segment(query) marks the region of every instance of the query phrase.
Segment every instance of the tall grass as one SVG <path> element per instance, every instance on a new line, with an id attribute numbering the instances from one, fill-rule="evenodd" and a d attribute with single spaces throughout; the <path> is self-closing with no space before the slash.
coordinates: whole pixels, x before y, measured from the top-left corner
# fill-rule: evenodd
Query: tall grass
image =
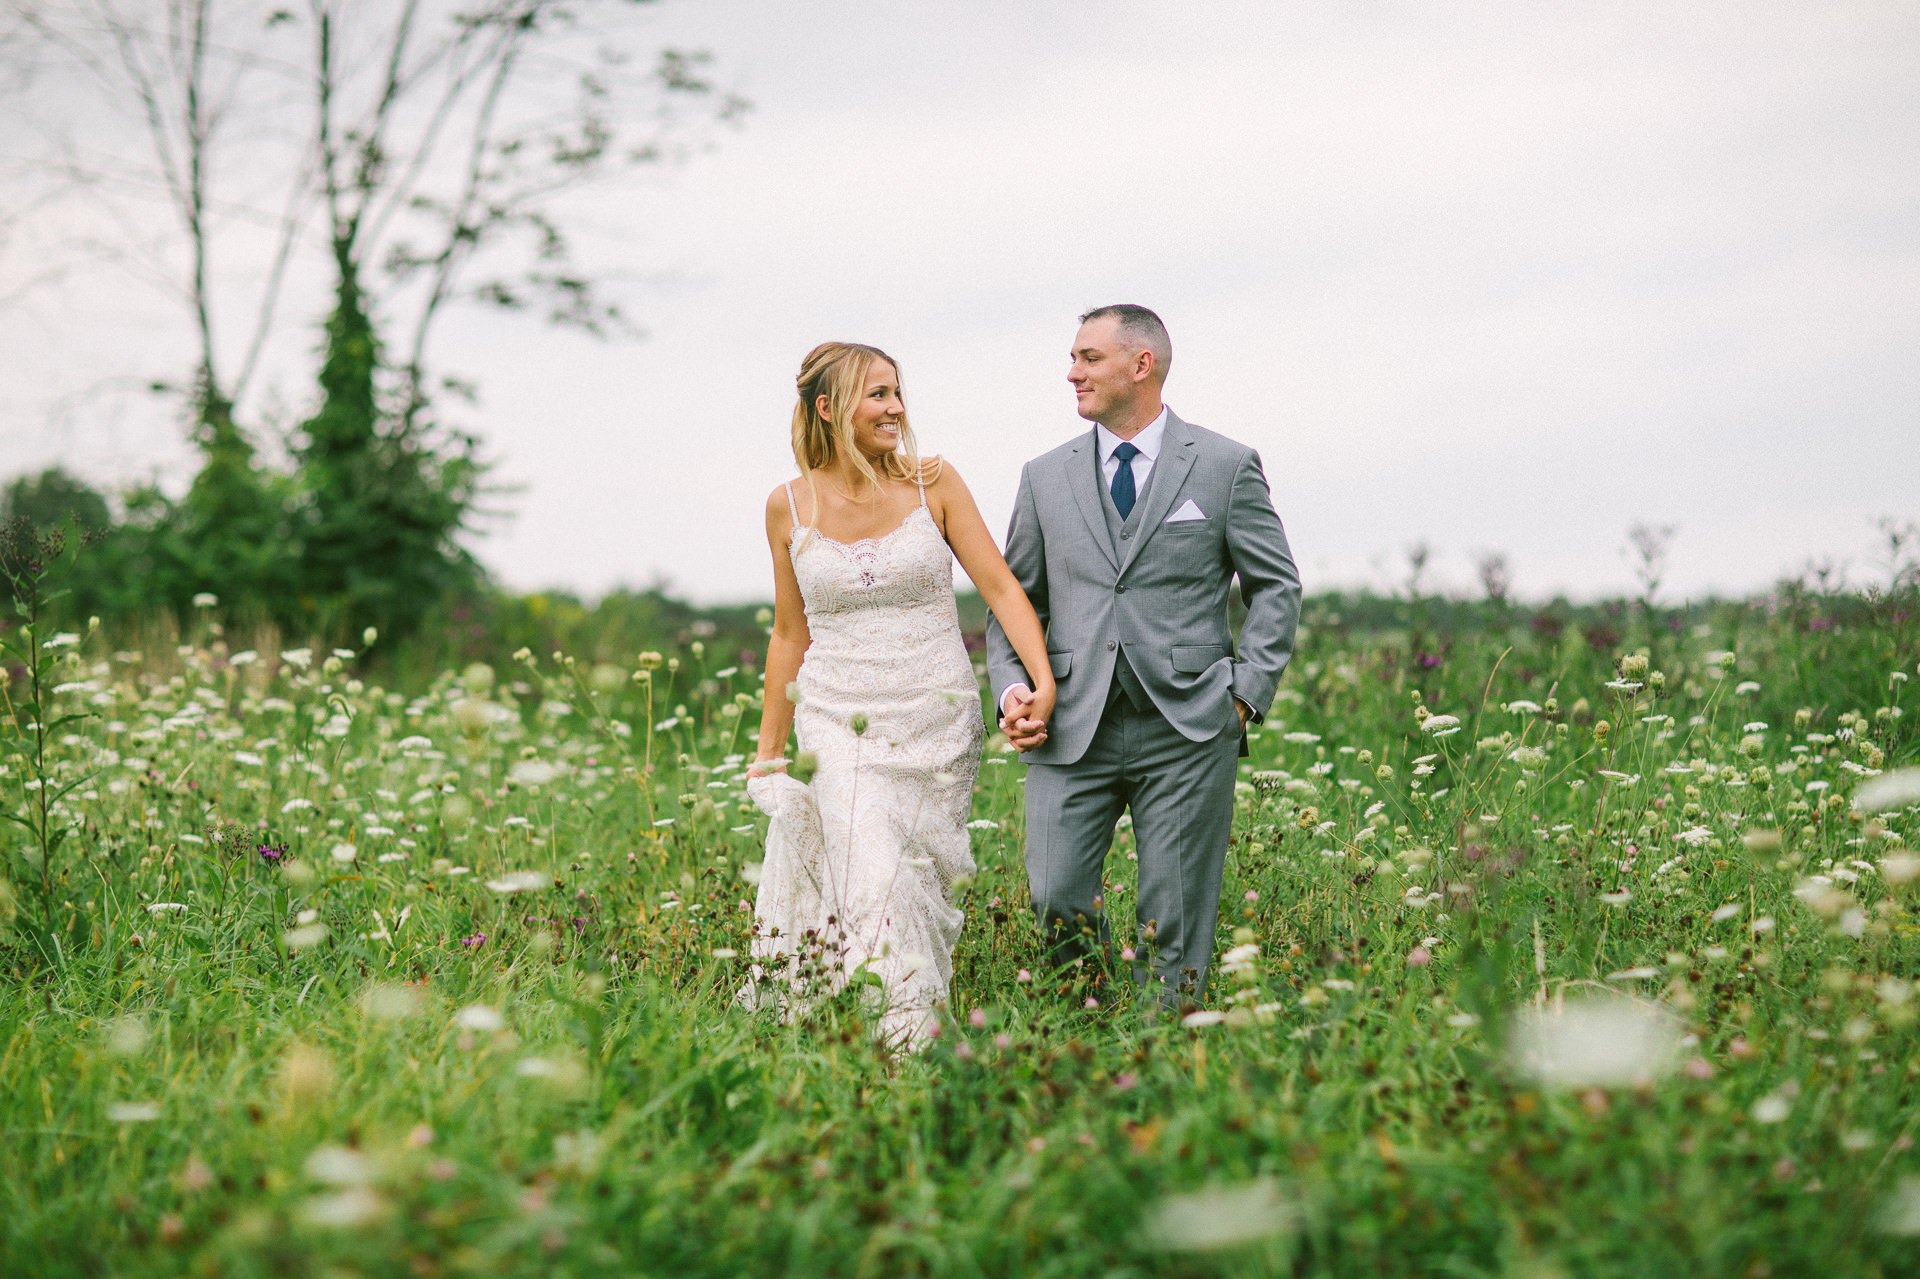
<path id="1" fill-rule="evenodd" d="M 1629 611 L 1612 634 L 1501 608 L 1419 639 L 1316 611 L 1239 788 L 1219 948 L 1226 959 L 1201 1007 L 1167 1018 L 1119 982 L 1043 970 L 1023 882 L 1018 758 L 996 742 L 982 767 L 950 1022 L 929 1052 L 890 1057 L 853 992 L 790 1024 L 730 1006 L 744 975 L 763 822 L 743 795 L 759 688 L 731 645 L 572 659 L 550 651 L 430 672 L 361 652 L 254 649 L 205 627 L 135 651 L 107 625 L 57 654 L 55 707 L 75 712 L 38 765 L 7 756 L 0 802 L 24 810 L 42 785 L 79 783 L 52 810 L 71 835 L 50 871 L 52 956 L 16 926 L 0 959 L 0 1274 L 421 1274 L 1709 1274 L 1901 1274 L 1920 1230 L 1913 837 L 1920 799 L 1869 812 L 1855 796 L 1915 761 L 1910 692 L 1920 641 L 1912 600 L 1805 597 L 1698 611 L 1677 628 Z M 1123 829 L 1109 864 L 1109 907 L 1131 914 L 1133 840 Z M 3 902 L 27 891 L 14 847 Z"/>

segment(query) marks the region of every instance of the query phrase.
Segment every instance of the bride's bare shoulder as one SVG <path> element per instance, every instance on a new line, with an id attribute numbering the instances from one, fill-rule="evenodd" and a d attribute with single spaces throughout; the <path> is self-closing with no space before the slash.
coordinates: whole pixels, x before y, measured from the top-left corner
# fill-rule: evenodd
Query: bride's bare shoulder
<path id="1" fill-rule="evenodd" d="M 798 476 L 776 486 L 768 493 L 765 503 L 765 513 L 770 523 L 791 524 L 797 522 L 799 509 L 804 507 L 809 496 L 805 476 Z"/>
<path id="2" fill-rule="evenodd" d="M 959 483 L 958 473 L 948 461 L 939 455 L 922 456 L 918 461 L 918 470 L 914 477 L 918 483 L 937 492 L 944 485 Z"/>

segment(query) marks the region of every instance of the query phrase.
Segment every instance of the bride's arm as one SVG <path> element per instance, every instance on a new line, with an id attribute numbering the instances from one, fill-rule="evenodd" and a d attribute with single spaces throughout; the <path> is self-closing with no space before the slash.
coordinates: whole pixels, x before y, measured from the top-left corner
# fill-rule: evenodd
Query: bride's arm
<path id="1" fill-rule="evenodd" d="M 990 534 L 967 487 L 951 464 L 941 463 L 937 479 L 926 489 L 948 544 L 999 623 L 1031 680 L 1034 697 L 1026 716 L 1044 721 L 1050 718 L 1058 693 L 1046 650 L 1044 630 L 1031 603 Z"/>
<path id="2" fill-rule="evenodd" d="M 804 606 L 788 547 L 793 525 L 783 490 L 775 489 L 768 499 L 766 517 L 768 538 L 773 559 L 776 593 L 774 620 L 765 658 L 763 710 L 757 753 L 749 774 L 768 771 L 763 762 L 784 759 L 794 717 L 794 707 L 787 690 L 797 676 L 811 639 Z"/>

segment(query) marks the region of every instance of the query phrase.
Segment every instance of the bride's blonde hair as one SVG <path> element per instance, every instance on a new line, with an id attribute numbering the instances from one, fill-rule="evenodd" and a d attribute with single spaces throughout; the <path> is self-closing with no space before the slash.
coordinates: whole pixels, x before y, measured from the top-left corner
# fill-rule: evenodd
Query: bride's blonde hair
<path id="1" fill-rule="evenodd" d="M 830 466 L 843 456 L 850 458 L 854 468 L 871 486 L 875 499 L 878 495 L 880 475 L 854 445 L 853 418 L 874 361 L 885 361 L 899 373 L 899 363 L 877 347 L 854 343 L 826 342 L 809 351 L 796 378 L 797 401 L 793 411 L 791 433 L 793 456 L 808 485 L 814 519 L 817 523 L 819 506 L 813 471 Z M 902 388 L 903 411 L 900 422 L 898 448 L 881 459 L 880 469 L 888 478 L 926 484 L 937 479 L 939 459 L 923 462 L 904 410 L 904 392 Z M 821 415 L 817 402 L 824 394 L 828 405 L 828 416 Z"/>

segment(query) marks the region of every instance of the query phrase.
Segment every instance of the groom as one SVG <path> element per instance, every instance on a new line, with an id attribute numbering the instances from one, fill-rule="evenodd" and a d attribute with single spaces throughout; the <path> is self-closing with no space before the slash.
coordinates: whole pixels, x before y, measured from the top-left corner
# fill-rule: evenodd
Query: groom
<path id="1" fill-rule="evenodd" d="M 1262 719 L 1291 654 L 1302 591 L 1258 458 L 1252 449 L 1179 419 L 1161 402 L 1172 346 L 1160 317 L 1143 306 L 1113 304 L 1082 315 L 1069 375 L 1080 415 L 1096 427 L 1030 462 L 1022 471 L 1005 557 L 1041 617 L 1059 696 L 1051 724 L 1031 718 L 1023 670 L 997 622 L 988 622 L 989 668 L 1005 732 L 1026 757 L 1026 853 L 1033 905 L 1056 963 L 1106 954 L 1102 868 L 1122 810 L 1131 810 L 1138 858 L 1137 946 L 1153 968 L 1136 967 L 1136 979 L 1155 982 L 1166 1005 L 1201 997 L 1210 963 L 1244 724 Z M 1237 576 L 1246 611 L 1236 646 L 1228 624 L 1228 593 Z"/>

